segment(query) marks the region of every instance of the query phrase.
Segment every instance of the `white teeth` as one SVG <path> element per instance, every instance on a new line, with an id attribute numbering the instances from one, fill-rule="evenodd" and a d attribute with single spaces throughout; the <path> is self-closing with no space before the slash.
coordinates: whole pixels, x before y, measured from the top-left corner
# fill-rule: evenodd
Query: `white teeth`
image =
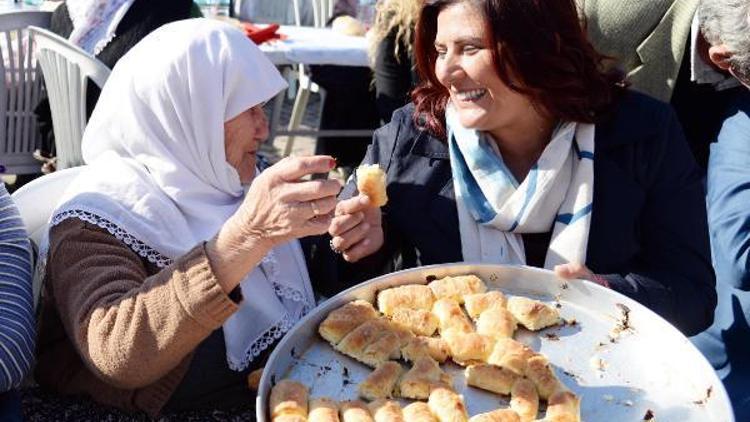
<path id="1" fill-rule="evenodd" d="M 486 89 L 477 89 L 468 91 L 461 92 L 457 92 L 456 95 L 459 100 L 464 101 L 475 101 L 479 99 L 484 96 L 487 91 Z"/>

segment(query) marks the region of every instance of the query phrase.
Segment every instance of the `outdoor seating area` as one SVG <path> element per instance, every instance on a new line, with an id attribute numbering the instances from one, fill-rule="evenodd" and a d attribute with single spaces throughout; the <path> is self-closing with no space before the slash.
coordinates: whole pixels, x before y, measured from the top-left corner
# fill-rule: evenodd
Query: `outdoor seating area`
<path id="1" fill-rule="evenodd" d="M 0 249 L 0 421 L 70 421 L 447 422 L 750 421 L 750 0 L 656 0 L 644 2 L 553 0 L 0 0 Z"/>

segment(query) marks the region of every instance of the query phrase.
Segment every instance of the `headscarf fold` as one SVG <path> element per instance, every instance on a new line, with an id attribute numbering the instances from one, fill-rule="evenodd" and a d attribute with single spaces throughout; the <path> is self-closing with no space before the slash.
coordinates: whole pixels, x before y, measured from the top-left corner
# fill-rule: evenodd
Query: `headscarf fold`
<path id="1" fill-rule="evenodd" d="M 117 27 L 135 0 L 66 0 L 66 7 L 74 28 L 68 38 L 71 42 L 91 54 L 98 55 L 114 38 Z"/>
<path id="2" fill-rule="evenodd" d="M 269 99 L 285 87 L 286 83 L 262 52 L 237 29 L 225 23 L 204 19 L 192 19 L 164 25 L 143 39 L 118 62 L 104 88 L 86 129 L 82 143 L 82 153 L 87 166 L 71 185 L 53 214 L 51 227 L 68 218 L 79 218 L 105 228 L 143 257 L 162 268 L 198 244 L 211 238 L 243 202 L 248 187 L 242 185 L 238 173 L 225 159 L 224 122 Z M 240 284 L 244 298 L 239 310 L 224 325 L 228 363 L 232 369 L 241 370 L 286 331 L 314 305 L 313 293 L 298 241 L 275 247 Z"/>

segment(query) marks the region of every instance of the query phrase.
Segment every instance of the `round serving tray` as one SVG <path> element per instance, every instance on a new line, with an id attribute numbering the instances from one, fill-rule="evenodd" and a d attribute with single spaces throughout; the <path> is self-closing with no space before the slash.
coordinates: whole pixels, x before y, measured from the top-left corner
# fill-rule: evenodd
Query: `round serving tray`
<path id="1" fill-rule="evenodd" d="M 375 303 L 377 291 L 404 284 L 425 283 L 431 279 L 454 275 L 475 274 L 482 278 L 490 290 L 500 290 L 508 295 L 522 295 L 555 304 L 566 323 L 534 333 L 520 328 L 514 337 L 549 357 L 559 379 L 571 390 L 582 398 L 581 413 L 583 421 L 638 421 L 654 419 L 660 421 L 705 421 L 734 422 L 730 401 L 721 382 L 707 361 L 685 336 L 655 313 L 623 295 L 589 282 L 579 280 L 565 281 L 546 270 L 522 266 L 446 264 L 410 269 L 381 276 L 346 290 L 320 304 L 287 333 L 270 356 L 260 382 L 256 407 L 258 421 L 269 421 L 268 400 L 272 386 L 281 379 L 290 378 L 309 386 L 311 397 L 328 396 L 338 400 L 357 399 L 357 385 L 366 378 L 372 369 L 336 351 L 317 334 L 317 327 L 331 311 L 357 298 Z M 463 394 L 470 416 L 509 405 L 507 398 L 464 385 L 463 368 L 450 362 L 440 365 L 452 375 L 456 391 Z"/>

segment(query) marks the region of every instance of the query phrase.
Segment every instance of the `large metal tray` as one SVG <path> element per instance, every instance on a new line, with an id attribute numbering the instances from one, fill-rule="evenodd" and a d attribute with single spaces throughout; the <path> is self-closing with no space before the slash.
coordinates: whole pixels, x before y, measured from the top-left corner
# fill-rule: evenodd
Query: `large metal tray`
<path id="1" fill-rule="evenodd" d="M 587 421 L 642 421 L 649 411 L 657 421 L 708 421 L 731 422 L 734 418 L 726 391 L 710 365 L 686 337 L 659 316 L 636 302 L 613 291 L 585 281 L 563 281 L 549 271 L 523 266 L 450 264 L 416 268 L 381 276 L 347 290 L 322 303 L 286 334 L 269 358 L 260 383 L 256 407 L 258 421 L 268 421 L 268 397 L 275 382 L 285 378 L 297 380 L 310 387 L 311 396 L 329 396 L 339 400 L 357 399 L 357 386 L 371 372 L 370 368 L 337 352 L 317 334 L 317 327 L 329 312 L 354 299 L 374 300 L 379 290 L 404 284 L 426 283 L 429 276 L 439 277 L 472 273 L 482 278 L 490 289 L 498 289 L 509 295 L 522 295 L 558 304 L 560 313 L 570 323 L 535 333 L 520 329 L 515 337 L 550 358 L 559 379 L 582 398 L 582 420 Z M 507 398 L 465 386 L 462 368 L 450 362 L 442 366 L 454 376 L 454 389 L 463 394 L 470 415 L 509 405 Z"/>

